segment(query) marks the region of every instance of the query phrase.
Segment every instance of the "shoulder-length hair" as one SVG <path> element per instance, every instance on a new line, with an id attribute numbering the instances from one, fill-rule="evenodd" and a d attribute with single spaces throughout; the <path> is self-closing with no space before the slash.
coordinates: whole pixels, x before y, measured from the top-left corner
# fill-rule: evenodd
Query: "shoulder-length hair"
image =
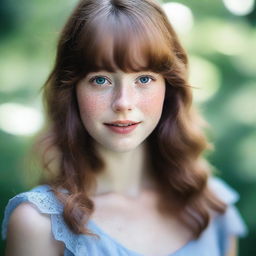
<path id="1" fill-rule="evenodd" d="M 59 40 L 55 65 L 43 88 L 43 97 L 48 119 L 48 129 L 37 145 L 44 149 L 41 158 L 43 167 L 55 174 L 45 182 L 51 185 L 56 195 L 64 204 L 64 219 L 74 233 L 92 235 L 85 225 L 94 209 L 94 205 L 88 192 L 96 187 L 96 176 L 99 172 L 104 170 L 104 162 L 94 147 L 94 141 L 83 126 L 79 113 L 75 90 L 77 83 L 90 72 L 101 70 L 112 72 L 119 69 L 125 72 L 148 70 L 162 74 L 165 79 L 166 91 L 162 115 L 157 126 L 147 139 L 149 160 L 153 167 L 152 174 L 160 192 L 161 198 L 159 207 L 167 214 L 176 213 L 186 225 L 192 228 L 196 238 L 207 227 L 212 210 L 221 213 L 225 211 L 226 205 L 215 197 L 206 185 L 210 173 L 202 155 L 203 151 L 210 147 L 202 131 L 202 122 L 192 106 L 192 92 L 191 87 L 188 83 L 188 61 L 187 56 L 165 14 L 158 3 L 152 0 L 80 0 L 77 6 L 64 27 Z M 51 148 L 56 150 L 55 159 L 49 159 L 48 154 Z M 61 193 L 60 187 L 66 189 L 70 193 Z M 52 160 L 59 163 L 52 168 Z"/>

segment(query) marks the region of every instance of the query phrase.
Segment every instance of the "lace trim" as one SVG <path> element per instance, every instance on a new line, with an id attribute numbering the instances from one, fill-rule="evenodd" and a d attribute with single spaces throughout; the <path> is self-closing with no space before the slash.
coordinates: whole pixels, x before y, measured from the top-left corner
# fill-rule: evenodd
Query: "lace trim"
<path id="1" fill-rule="evenodd" d="M 82 235 L 78 235 L 73 233 L 68 227 L 65 222 L 62 216 L 63 210 L 63 206 L 57 199 L 51 189 L 48 185 L 43 185 L 35 188 L 28 192 L 22 193 L 17 195 L 9 200 L 5 210 L 4 217 L 2 225 L 2 238 L 6 240 L 7 232 L 7 226 L 11 215 L 14 209 L 20 204 L 24 202 L 29 202 L 33 204 L 38 208 L 39 212 L 50 215 L 51 219 L 52 227 L 52 232 L 55 239 L 63 242 L 68 250 L 77 256 L 83 256 L 87 255 L 86 244 L 86 237 Z"/>

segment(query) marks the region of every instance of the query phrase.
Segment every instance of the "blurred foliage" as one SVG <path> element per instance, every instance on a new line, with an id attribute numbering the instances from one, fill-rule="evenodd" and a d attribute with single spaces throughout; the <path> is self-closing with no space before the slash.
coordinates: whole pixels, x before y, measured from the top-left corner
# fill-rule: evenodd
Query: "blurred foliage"
<path id="1" fill-rule="evenodd" d="M 238 207 L 249 229 L 249 236 L 240 240 L 240 251 L 239 255 L 248 256 L 256 255 L 255 239 L 256 231 L 255 215 L 256 211 L 255 197 L 256 193 L 256 128 L 256 106 L 255 102 L 256 90 L 256 9 L 246 16 L 235 16 L 226 9 L 221 1 L 199 0 L 179 0 L 178 3 L 182 3 L 191 9 L 194 16 L 194 24 L 190 32 L 180 37 L 191 58 L 191 83 L 195 88 L 195 96 L 199 108 L 212 127 L 208 131 L 208 136 L 215 145 L 215 151 L 209 154 L 208 158 L 212 165 L 219 171 L 219 175 L 238 191 L 241 197 Z M 73 0 L 58 1 L 40 0 L 35 1 L 23 0 L 18 1 L 10 0 L 2 0 L 0 4 L 0 22 L 1 26 L 0 35 L 1 42 L 0 49 L 0 105 L 9 102 L 13 102 L 32 107 L 42 113 L 42 105 L 39 91 L 46 79 L 53 65 L 55 54 L 56 40 L 65 21 L 77 1 Z M 3 216 L 4 208 L 9 198 L 22 191 L 27 190 L 35 185 L 36 175 L 26 174 L 27 169 L 33 170 L 33 165 L 28 158 L 28 154 L 34 135 L 28 136 L 14 135 L 0 129 L 0 190 L 1 200 L 0 205 L 1 221 Z M 3 243 L 0 243 L 0 251 L 3 252 Z"/>

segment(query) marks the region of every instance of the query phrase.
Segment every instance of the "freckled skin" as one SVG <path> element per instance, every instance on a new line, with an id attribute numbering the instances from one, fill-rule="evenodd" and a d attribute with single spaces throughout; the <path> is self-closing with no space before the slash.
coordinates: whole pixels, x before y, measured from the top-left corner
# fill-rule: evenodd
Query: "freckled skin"
<path id="1" fill-rule="evenodd" d="M 165 82 L 163 77 L 159 74 L 151 72 L 125 73 L 118 71 L 114 73 L 109 73 L 104 71 L 95 73 L 90 73 L 82 80 L 77 85 L 76 92 L 81 118 L 86 129 L 98 144 L 109 150 L 117 152 L 126 152 L 135 148 L 145 140 L 155 128 L 161 116 L 165 92 Z M 104 123 L 109 123 L 117 120 L 130 120 L 138 122 L 141 121 L 135 130 L 128 134 L 117 134 L 110 130 Z M 95 76 L 107 78 L 103 85 L 98 84 L 98 80 L 91 81 Z M 147 83 L 142 83 L 139 77 L 151 77 Z"/>

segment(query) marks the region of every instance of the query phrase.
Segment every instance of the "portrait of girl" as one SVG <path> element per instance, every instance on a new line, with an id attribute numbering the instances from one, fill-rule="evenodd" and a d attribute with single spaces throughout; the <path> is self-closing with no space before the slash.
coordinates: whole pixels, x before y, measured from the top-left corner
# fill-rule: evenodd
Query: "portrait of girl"
<path id="1" fill-rule="evenodd" d="M 205 122 L 194 107 L 192 96 L 193 86 L 188 82 L 189 68 L 188 57 L 158 0 L 80 0 L 65 25 L 59 38 L 55 64 L 43 88 L 43 101 L 47 115 L 47 124 L 35 143 L 45 174 L 40 184 L 31 190 L 17 195 L 10 200 L 6 207 L 2 229 L 2 237 L 7 240 L 6 249 L 6 256 L 196 256 L 237 256 L 237 238 L 246 233 L 246 228 L 235 205 L 238 199 L 238 194 L 222 180 L 214 176 L 208 163 L 202 154 L 211 147 L 204 133 Z"/>

